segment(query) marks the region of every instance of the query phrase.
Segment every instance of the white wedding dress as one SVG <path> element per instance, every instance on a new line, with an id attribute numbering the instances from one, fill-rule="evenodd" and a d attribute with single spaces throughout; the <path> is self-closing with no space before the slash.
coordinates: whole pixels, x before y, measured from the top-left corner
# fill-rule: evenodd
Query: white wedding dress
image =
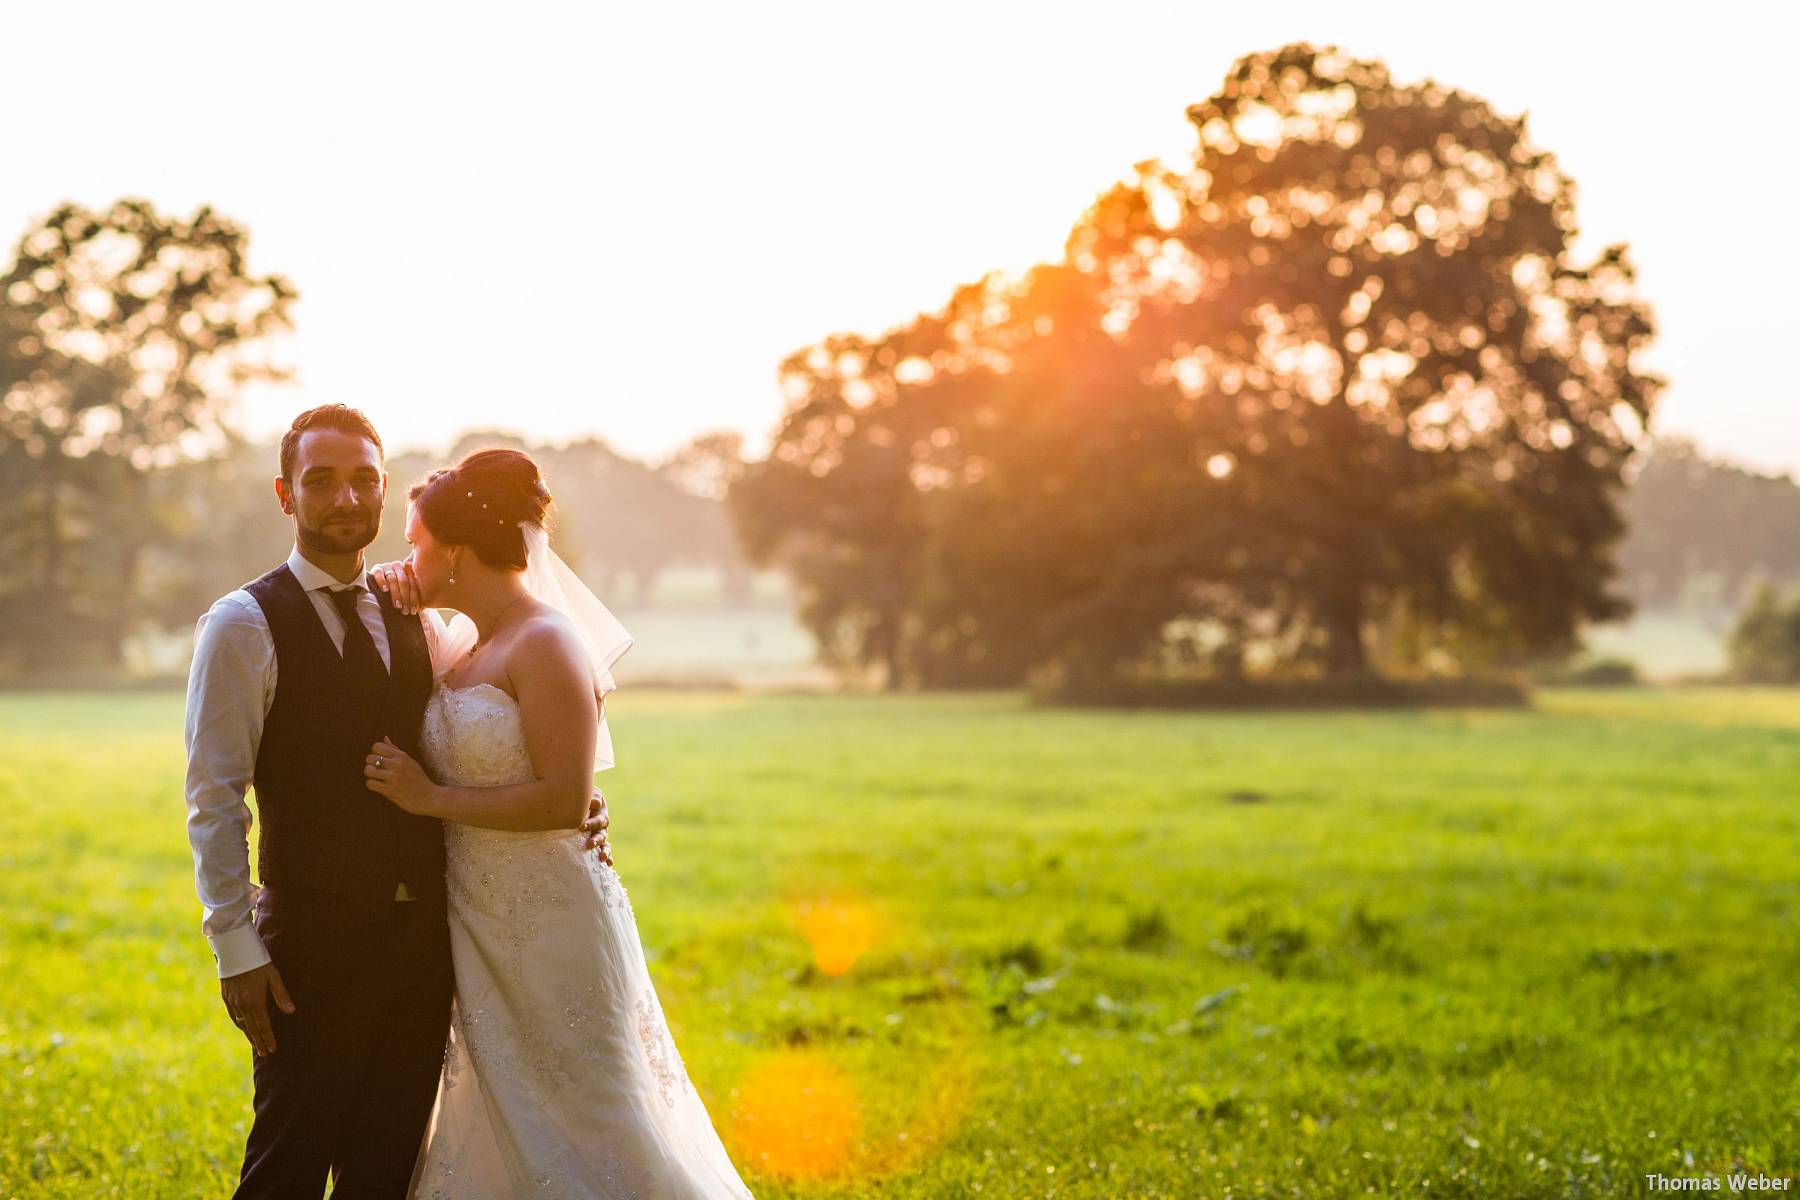
<path id="1" fill-rule="evenodd" d="M 630 902 L 616 872 L 586 851 L 579 832 L 510 833 L 445 823 L 449 915 L 457 1001 L 437 1105 L 411 1190 L 416 1200 L 511 1200 L 516 1197 L 690 1200 L 748 1196 L 677 1053 L 647 970 Z M 533 779 L 517 702 L 493 684 L 454 688 L 438 683 L 427 705 L 422 734 L 423 761 L 434 779 L 457 786 L 503 786 Z"/>

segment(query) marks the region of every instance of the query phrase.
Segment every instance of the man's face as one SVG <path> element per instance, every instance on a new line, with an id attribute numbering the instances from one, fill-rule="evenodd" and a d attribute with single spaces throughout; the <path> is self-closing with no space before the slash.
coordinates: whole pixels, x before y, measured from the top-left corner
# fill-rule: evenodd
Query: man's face
<path id="1" fill-rule="evenodd" d="M 321 428 L 303 433 L 296 446 L 291 478 L 276 481 L 276 490 L 284 511 L 294 519 L 297 538 L 303 547 L 325 554 L 352 554 L 372 543 L 379 531 L 386 479 L 380 454 L 373 443 L 359 435 Z"/>

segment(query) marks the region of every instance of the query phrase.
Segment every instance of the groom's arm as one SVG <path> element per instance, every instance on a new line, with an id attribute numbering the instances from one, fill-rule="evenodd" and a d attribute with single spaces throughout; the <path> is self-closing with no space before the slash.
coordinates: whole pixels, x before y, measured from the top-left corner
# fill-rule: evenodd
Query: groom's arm
<path id="1" fill-rule="evenodd" d="M 187 774 L 186 778 L 187 830 L 195 861 L 197 893 L 203 908 L 202 930 L 213 949 L 221 978 L 242 974 L 270 961 L 252 921 L 254 890 L 250 876 L 248 834 L 252 818 L 245 797 L 250 784 L 274 678 L 274 648 L 260 606 L 247 595 L 235 593 L 217 602 L 199 621 L 188 687 L 186 717 Z"/>

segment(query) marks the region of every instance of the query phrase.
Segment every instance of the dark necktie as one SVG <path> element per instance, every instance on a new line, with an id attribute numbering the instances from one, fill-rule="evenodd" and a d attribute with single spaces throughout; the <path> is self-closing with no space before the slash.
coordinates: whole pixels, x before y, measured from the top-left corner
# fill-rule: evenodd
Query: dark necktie
<path id="1" fill-rule="evenodd" d="M 359 691 L 367 687 L 386 688 L 388 675 L 370 634 L 357 613 L 357 603 L 361 589 L 359 585 L 339 590 L 327 591 L 344 624 L 343 660 L 351 686 Z M 398 901 L 411 901 L 416 897 L 403 878 L 397 886 L 394 899 Z"/>
<path id="2" fill-rule="evenodd" d="M 352 681 L 372 683 L 377 686 L 385 686 L 387 674 L 370 634 L 361 620 L 356 608 L 361 587 L 351 587 L 341 590 L 327 591 L 344 624 L 343 659 L 346 670 Z"/>

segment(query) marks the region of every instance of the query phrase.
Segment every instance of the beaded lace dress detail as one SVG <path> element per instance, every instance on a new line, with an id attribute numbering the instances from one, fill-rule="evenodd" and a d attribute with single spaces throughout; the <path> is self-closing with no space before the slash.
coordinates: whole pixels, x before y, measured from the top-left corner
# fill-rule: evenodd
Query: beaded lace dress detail
<path id="1" fill-rule="evenodd" d="M 647 970 L 630 900 L 616 872 L 585 850 L 579 832 L 509 833 L 446 822 L 447 886 L 457 1001 L 438 1100 L 411 1194 L 417 1200 L 485 1200 L 489 1198 L 749 1198 L 682 1063 Z M 426 708 L 422 738 L 423 764 L 438 781 L 457 786 L 503 786 L 533 779 L 518 703 L 493 684 L 451 689 L 439 683 Z"/>

